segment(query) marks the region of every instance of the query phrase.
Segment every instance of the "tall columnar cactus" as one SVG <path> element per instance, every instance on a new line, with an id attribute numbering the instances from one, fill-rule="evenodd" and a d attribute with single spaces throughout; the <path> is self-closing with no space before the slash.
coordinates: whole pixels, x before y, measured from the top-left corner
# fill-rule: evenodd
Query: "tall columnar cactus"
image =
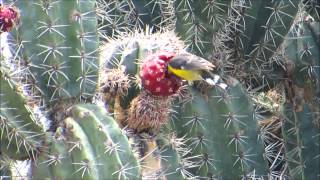
<path id="1" fill-rule="evenodd" d="M 158 0 L 115 0 L 111 1 L 103 0 L 97 0 L 99 8 L 98 9 L 98 17 L 100 26 L 99 31 L 103 36 L 114 37 L 114 36 L 123 34 L 123 32 L 131 32 L 136 29 L 145 29 L 148 25 L 153 27 L 152 31 L 155 32 L 158 30 L 171 30 L 175 28 L 175 23 L 176 17 L 174 16 L 175 12 L 174 7 L 174 1 Z"/>
<path id="2" fill-rule="evenodd" d="M 231 80 L 230 89 L 226 92 L 215 89 L 210 89 L 202 93 L 194 88 L 190 88 L 190 98 L 188 102 L 181 104 L 177 104 L 176 114 L 173 117 L 171 124 L 172 132 L 179 138 L 183 138 L 187 140 L 186 144 L 189 149 L 188 156 L 182 158 L 192 162 L 194 166 L 186 164 L 184 166 L 197 177 L 218 178 L 229 179 L 235 177 L 250 178 L 268 176 L 268 170 L 263 144 L 263 140 L 257 130 L 257 121 L 254 108 L 250 99 L 242 88 L 239 82 L 235 80 Z"/>
<path id="3" fill-rule="evenodd" d="M 229 74 L 250 86 L 255 86 L 253 87 L 264 85 L 270 81 L 274 81 L 278 79 L 278 75 L 274 70 L 275 63 L 272 57 L 274 53 L 282 42 L 284 37 L 289 30 L 294 20 L 299 8 L 300 0 L 296 0 L 289 3 L 286 1 L 236 1 L 231 5 L 232 7 L 227 22 L 223 28 L 217 33 L 216 44 L 214 52 L 218 54 L 224 54 L 216 61 L 220 66 L 223 73 Z"/>
<path id="4" fill-rule="evenodd" d="M 285 117 L 283 127 L 283 136 L 285 141 L 286 159 L 289 166 L 289 173 L 292 178 L 297 179 L 317 179 L 320 174 L 319 170 L 320 168 L 320 148 L 319 144 L 320 140 L 319 102 L 320 94 L 319 82 L 320 78 L 320 63 L 319 59 L 320 51 L 320 21 L 315 21 L 307 15 L 303 15 L 292 29 L 285 42 L 284 49 L 287 71 L 287 76 L 288 80 L 286 83 L 287 99 L 283 109 Z"/>
<path id="5" fill-rule="evenodd" d="M 0 13 L 1 32 L 12 30 L 8 37 L 12 56 L 3 54 L 1 48 L 1 67 L 0 71 L 1 81 L 1 105 L 0 109 L 1 119 L 1 153 L 13 159 L 37 159 L 37 155 L 47 148 L 44 142 L 48 137 L 43 134 L 48 128 L 46 122 L 40 121 L 41 115 L 52 126 L 51 131 L 55 129 L 66 115 L 61 110 L 81 101 L 90 101 L 96 89 L 96 83 L 98 76 L 98 64 L 97 51 L 99 43 L 97 33 L 97 20 L 95 10 L 96 1 L 48 1 L 38 0 L 13 2 L 8 0 L 1 4 Z"/>
<path id="6" fill-rule="evenodd" d="M 30 159 L 32 170 L 29 175 L 35 179 L 103 179 L 107 178 L 116 179 L 233 179 L 280 178 L 315 179 L 319 177 L 319 112 L 319 16 L 317 2 L 312 0 L 266 1 L 234 0 L 230 1 L 178 0 L 174 1 L 160 0 L 54 0 L 4 0 L 4 4 L 0 6 L 0 32 L 12 30 L 9 36 L 9 45 L 13 53 L 12 57 L 4 56 L 1 47 L 0 88 L 1 105 L 0 110 L 0 176 L 15 176 L 13 169 L 15 159 Z M 241 81 L 225 76 L 230 89 L 222 90 L 199 83 L 186 83 L 166 71 L 168 60 L 182 52 L 189 52 L 205 58 L 214 63 L 221 74 L 235 77 Z M 263 105 L 258 97 L 252 102 L 250 96 L 257 97 L 257 93 L 270 95 L 270 86 L 264 86 L 266 78 L 279 87 L 284 84 L 286 96 L 283 111 Z M 107 42 L 99 49 L 98 35 Z M 41 117 L 51 122 L 49 130 Z M 299 21 L 296 15 L 309 14 Z M 92 103 L 104 102 L 104 108 Z M 281 102 L 271 102 L 279 107 Z M 145 33 L 139 33 L 142 29 L 147 29 Z M 275 119 L 271 124 L 268 119 Z"/>
<path id="7" fill-rule="evenodd" d="M 0 96 L 1 100 L 0 107 L 0 152 L 9 157 L 13 159 L 26 159 L 30 157 L 36 158 L 37 151 L 39 151 L 42 145 L 42 141 L 44 140 L 43 134 L 40 126 L 36 123 L 34 118 L 31 117 L 31 113 L 27 103 L 28 103 L 22 95 L 22 89 L 9 79 L 7 79 L 11 77 L 8 77 L 0 71 Z"/>
<path id="8" fill-rule="evenodd" d="M 214 38 L 219 29 L 223 27 L 226 22 L 228 16 L 229 10 L 232 4 L 230 0 L 224 0 L 210 1 L 200 0 L 196 1 L 190 0 L 177 0 L 174 5 L 177 19 L 176 22 L 175 30 L 185 41 L 187 45 L 191 51 L 197 54 L 207 58 L 211 56 L 213 48 L 216 46 Z"/>
<path id="9" fill-rule="evenodd" d="M 79 104 L 68 110 L 68 117 L 64 120 L 65 128 L 57 131 L 52 141 L 48 142 L 48 151 L 41 154 L 34 165 L 33 178 L 37 179 L 41 179 L 49 177 L 53 179 L 112 179 L 139 179 L 139 166 L 136 158 L 132 152 L 127 138 L 119 128 L 117 123 L 108 114 L 104 109 L 95 105 L 85 104 Z"/>
<path id="10" fill-rule="evenodd" d="M 53 101 L 74 98 L 80 100 L 87 100 L 91 98 L 95 90 L 97 76 L 98 62 L 96 56 L 98 47 L 97 28 L 97 20 L 95 12 L 95 0 L 83 1 L 85 0 L 75 1 L 51 1 L 33 0 L 31 1 L 17 1 L 13 4 L 19 9 L 21 18 L 20 23 L 12 34 L 10 42 L 14 52 L 13 61 L 19 61 L 24 67 L 29 69 L 34 80 L 29 82 L 40 90 L 46 106 Z"/>

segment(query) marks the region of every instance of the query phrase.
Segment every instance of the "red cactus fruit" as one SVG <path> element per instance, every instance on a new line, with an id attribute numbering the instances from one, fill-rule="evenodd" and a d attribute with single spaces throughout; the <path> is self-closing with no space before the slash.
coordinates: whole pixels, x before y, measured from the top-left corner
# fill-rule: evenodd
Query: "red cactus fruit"
<path id="1" fill-rule="evenodd" d="M 175 54 L 170 52 L 159 52 L 157 53 L 148 55 L 144 61 L 141 67 L 140 72 L 140 76 L 142 83 L 143 88 L 153 95 L 160 96 L 169 96 L 175 94 L 181 85 L 181 80 L 173 75 L 168 73 L 167 70 L 167 64 L 170 59 L 175 56 Z"/>
<path id="2" fill-rule="evenodd" d="M 7 32 L 11 30 L 14 25 L 18 20 L 19 18 L 19 14 L 16 8 L 14 7 L 10 7 L 4 6 L 0 4 L 0 32 Z"/>

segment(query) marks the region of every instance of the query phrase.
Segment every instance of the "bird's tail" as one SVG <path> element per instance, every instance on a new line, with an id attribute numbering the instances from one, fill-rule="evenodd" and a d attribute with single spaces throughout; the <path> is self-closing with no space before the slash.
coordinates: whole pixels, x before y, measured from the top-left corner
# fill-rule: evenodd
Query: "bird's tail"
<path id="1" fill-rule="evenodd" d="M 202 76 L 203 80 L 207 82 L 209 85 L 214 86 L 220 87 L 221 89 L 226 90 L 227 90 L 228 86 L 227 84 L 223 82 L 222 78 L 218 75 L 208 72 L 207 72 L 203 75 Z"/>

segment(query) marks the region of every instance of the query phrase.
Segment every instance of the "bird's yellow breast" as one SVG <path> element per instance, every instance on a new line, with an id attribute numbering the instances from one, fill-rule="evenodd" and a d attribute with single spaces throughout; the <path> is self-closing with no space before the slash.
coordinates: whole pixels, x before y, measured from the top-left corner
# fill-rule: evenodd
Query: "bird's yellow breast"
<path id="1" fill-rule="evenodd" d="M 179 69 L 172 68 L 169 64 L 168 67 L 168 72 L 177 76 L 181 78 L 181 79 L 193 81 L 196 80 L 201 80 L 202 78 L 200 72 L 201 71 L 195 70 Z"/>

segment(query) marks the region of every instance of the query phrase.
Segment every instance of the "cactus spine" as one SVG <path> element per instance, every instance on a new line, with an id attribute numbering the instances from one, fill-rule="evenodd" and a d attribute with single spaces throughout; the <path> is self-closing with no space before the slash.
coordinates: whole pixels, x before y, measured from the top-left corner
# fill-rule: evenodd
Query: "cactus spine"
<path id="1" fill-rule="evenodd" d="M 13 161 L 24 159 L 30 160 L 32 169 L 30 176 L 35 179 L 71 179 L 106 179 L 206 179 L 280 179 L 284 178 L 315 179 L 319 177 L 319 108 L 319 6 L 315 0 L 267 1 L 234 0 L 230 1 L 210 0 L 178 0 L 174 1 L 160 0 L 117 0 L 113 1 L 103 0 L 40 0 L 18 1 L 4 0 L 0 7 L 0 30 L 2 35 L 11 30 L 8 43 L 13 53 L 12 57 L 5 56 L 1 47 L 0 88 L 0 136 L 1 140 L 0 177 L 15 176 Z M 152 72 L 158 64 L 153 62 L 159 51 L 177 54 L 187 52 L 201 56 L 217 66 L 217 71 L 231 88 L 225 91 L 196 82 L 191 84 L 185 82 L 170 94 L 149 95 L 162 90 L 146 81 L 156 80 L 166 77 L 165 64 L 161 64 L 158 76 Z M 49 129 L 39 116 L 50 122 Z M 100 39 L 106 44 L 98 49 Z M 101 101 L 105 107 L 97 106 Z"/>
<path id="2" fill-rule="evenodd" d="M 80 178 L 89 179 L 103 179 L 107 178 L 116 179 L 139 179 L 139 168 L 137 160 L 132 152 L 127 138 L 119 128 L 117 124 L 112 117 L 108 116 L 108 113 L 102 108 L 94 105 L 86 104 L 80 104 L 73 107 L 69 110 L 70 116 L 64 120 L 65 125 L 65 129 L 60 129 L 49 144 L 50 151 L 42 154 L 35 164 L 38 164 L 33 173 L 34 178 L 38 179 L 48 177 L 62 179 Z M 47 172 L 47 174 L 43 174 L 43 172 Z"/>

